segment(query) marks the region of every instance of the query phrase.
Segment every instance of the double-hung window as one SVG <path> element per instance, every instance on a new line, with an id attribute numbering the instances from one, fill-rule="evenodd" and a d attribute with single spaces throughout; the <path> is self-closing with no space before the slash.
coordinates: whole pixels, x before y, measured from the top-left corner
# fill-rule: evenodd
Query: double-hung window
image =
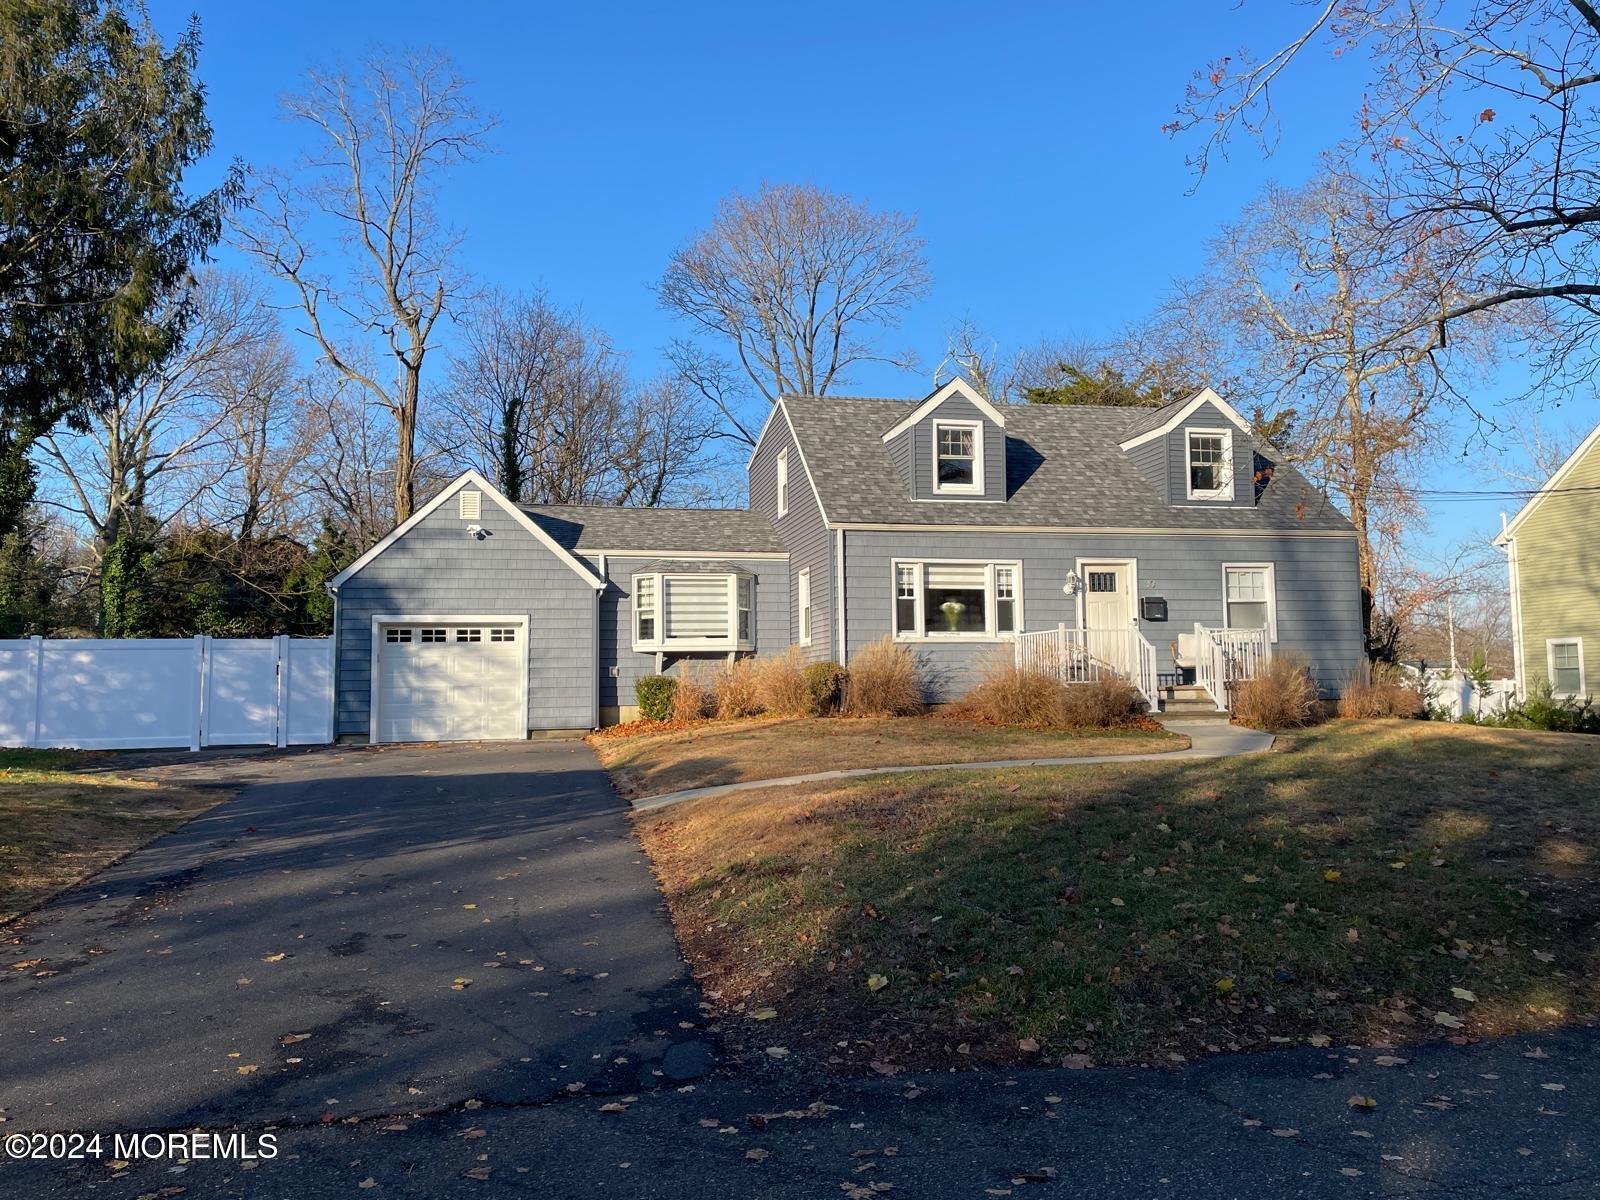
<path id="1" fill-rule="evenodd" d="M 980 422 L 957 422 L 935 421 L 933 430 L 934 472 L 934 494 L 968 494 L 981 493 L 984 487 L 982 453 L 983 428 Z"/>
<path id="2" fill-rule="evenodd" d="M 1547 660 L 1548 676 L 1554 694 L 1558 696 L 1583 698 L 1587 696 L 1582 640 L 1577 638 L 1547 640 Z"/>
<path id="3" fill-rule="evenodd" d="M 1232 433 L 1225 430 L 1189 430 L 1186 436 L 1187 493 L 1190 500 L 1232 500 L 1234 495 L 1232 460 Z"/>
<path id="4" fill-rule="evenodd" d="M 895 562 L 894 567 L 894 634 L 897 639 L 994 639 L 1009 636 L 1022 630 L 1020 563 L 956 562 Z"/>
<path id="5" fill-rule="evenodd" d="M 632 576 L 633 649 L 643 651 L 713 651 L 754 649 L 754 578 L 746 574 L 720 571 L 692 572 L 651 571 Z"/>
<path id="6" fill-rule="evenodd" d="M 1274 566 L 1269 563 L 1233 564 L 1224 566 L 1224 626 L 1231 629 L 1267 629 L 1269 640 L 1277 641 L 1275 585 Z"/>

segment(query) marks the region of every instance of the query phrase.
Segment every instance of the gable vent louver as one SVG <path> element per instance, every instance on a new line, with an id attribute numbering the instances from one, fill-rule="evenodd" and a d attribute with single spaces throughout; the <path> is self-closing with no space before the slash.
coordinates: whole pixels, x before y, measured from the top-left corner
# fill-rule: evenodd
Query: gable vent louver
<path id="1" fill-rule="evenodd" d="M 476 489 L 463 489 L 459 494 L 459 519 L 464 520 L 470 520 L 475 521 L 481 519 L 481 508 L 482 492 Z"/>

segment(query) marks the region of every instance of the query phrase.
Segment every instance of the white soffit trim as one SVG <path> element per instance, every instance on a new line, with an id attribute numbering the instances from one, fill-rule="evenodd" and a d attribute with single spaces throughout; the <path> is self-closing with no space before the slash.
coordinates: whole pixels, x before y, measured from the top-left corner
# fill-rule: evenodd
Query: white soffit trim
<path id="1" fill-rule="evenodd" d="M 938 388 L 894 426 L 882 435 L 882 441 L 887 443 L 921 420 L 930 412 L 949 399 L 960 397 L 973 404 L 985 416 L 1003 429 L 1006 424 L 1004 414 L 962 379 L 956 378 Z"/>
<path id="2" fill-rule="evenodd" d="M 440 507 L 464 487 L 471 485 L 480 490 L 589 585 L 597 590 L 604 590 L 604 582 L 512 503 L 478 471 L 469 469 L 447 485 L 432 499 L 331 580 L 328 586 L 336 590 L 350 578 L 388 549 L 408 531 Z"/>
<path id="3" fill-rule="evenodd" d="M 1540 504 L 1549 494 L 1558 490 L 1580 461 L 1600 443 L 1600 424 L 1581 441 L 1578 446 L 1549 479 L 1524 505 L 1494 540 L 1496 545 L 1505 546 L 1520 525 Z"/>
<path id="4" fill-rule="evenodd" d="M 1187 419 L 1204 403 L 1209 402 L 1242 432 L 1251 432 L 1251 426 L 1240 414 L 1207 385 L 1194 395 L 1160 426 L 1121 443 L 1120 448 L 1126 451 L 1148 442 L 1165 436 Z"/>

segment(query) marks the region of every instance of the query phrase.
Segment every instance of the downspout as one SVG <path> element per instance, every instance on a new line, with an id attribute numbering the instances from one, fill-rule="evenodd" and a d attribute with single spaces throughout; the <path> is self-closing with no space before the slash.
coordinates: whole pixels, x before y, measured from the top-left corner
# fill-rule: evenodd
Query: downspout
<path id="1" fill-rule="evenodd" d="M 609 586 L 609 577 L 607 559 L 604 554 L 599 554 L 596 560 L 602 587 L 594 591 L 594 619 L 592 625 L 592 652 L 595 665 L 593 695 L 594 699 L 592 728 L 596 730 L 600 729 L 600 696 L 602 685 L 602 671 L 607 668 L 601 663 L 599 626 L 601 618 L 601 601 L 605 588 Z M 621 697 L 619 692 L 618 700 L 620 720 Z"/>
<path id="2" fill-rule="evenodd" d="M 331 745 L 337 741 L 337 731 L 339 688 L 340 647 L 341 639 L 339 597 L 339 589 L 330 582 L 325 582 L 324 588 L 334 601 L 332 661 L 330 674 L 332 690 L 330 701 L 329 733 L 328 741 Z"/>
<path id="3" fill-rule="evenodd" d="M 1510 594 L 1513 649 L 1514 679 L 1517 698 L 1522 699 L 1527 697 L 1523 629 L 1520 595 L 1520 572 L 1518 560 L 1516 538 L 1505 539 L 1504 548 L 1507 557 L 1508 583 Z"/>
<path id="4" fill-rule="evenodd" d="M 844 529 L 835 529 L 836 599 L 837 657 L 835 661 L 843 666 L 847 659 L 847 639 L 845 605 L 845 578 Z"/>

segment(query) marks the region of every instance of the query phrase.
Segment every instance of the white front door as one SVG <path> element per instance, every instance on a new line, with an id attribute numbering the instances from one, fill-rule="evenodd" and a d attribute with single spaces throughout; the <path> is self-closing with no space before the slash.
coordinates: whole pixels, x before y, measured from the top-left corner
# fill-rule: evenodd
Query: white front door
<path id="1" fill-rule="evenodd" d="M 527 662 L 526 625 L 514 624 L 495 625 L 492 621 L 479 624 L 411 623 L 384 625 L 377 630 L 378 681 L 374 693 L 378 741 L 390 742 L 520 739 L 527 734 L 522 692 Z"/>
<path id="2" fill-rule="evenodd" d="M 1080 565 L 1083 584 L 1083 617 L 1087 650 L 1092 657 L 1127 675 L 1132 675 L 1132 639 L 1128 631 L 1133 628 L 1133 572 L 1131 564 L 1118 562 L 1102 563 L 1087 562 Z"/>

